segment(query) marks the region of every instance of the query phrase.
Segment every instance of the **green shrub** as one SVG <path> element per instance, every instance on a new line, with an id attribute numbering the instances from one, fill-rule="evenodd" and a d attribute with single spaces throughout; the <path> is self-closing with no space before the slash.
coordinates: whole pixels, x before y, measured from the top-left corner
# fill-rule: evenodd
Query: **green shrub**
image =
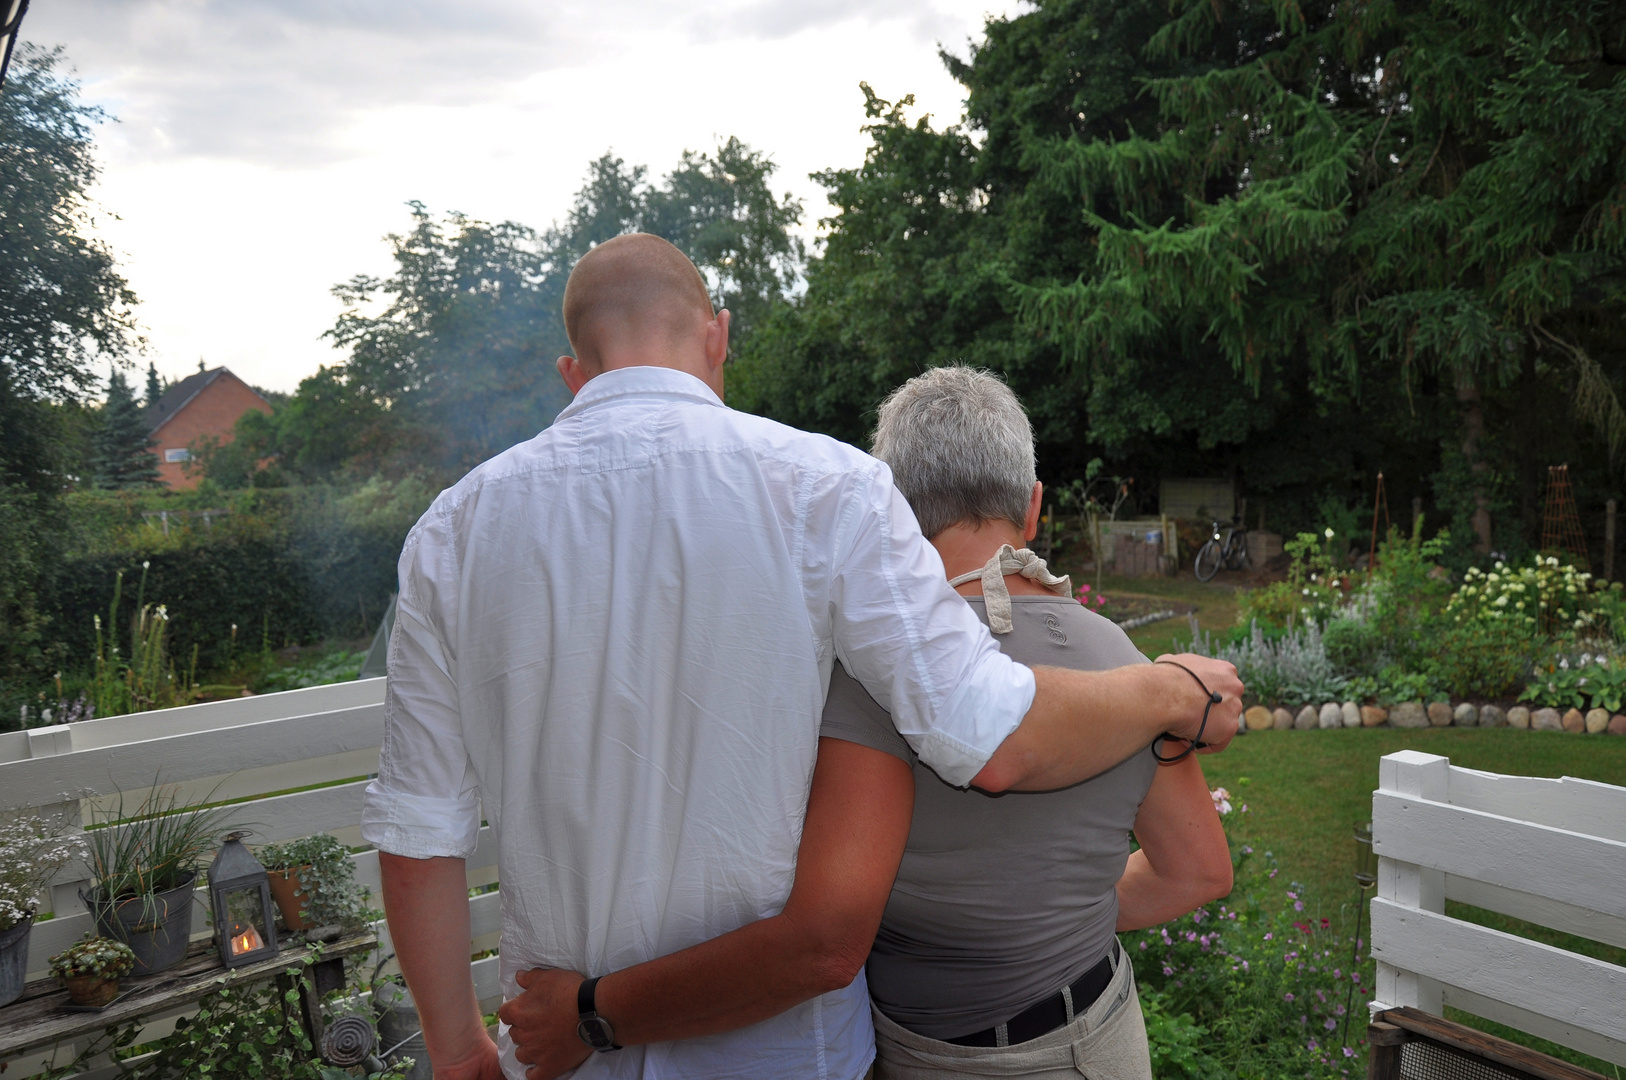
<path id="1" fill-rule="evenodd" d="M 1435 649 L 1423 664 L 1423 673 L 1444 693 L 1457 700 L 1473 697 L 1501 699 L 1512 696 L 1525 681 L 1542 648 L 1541 640 L 1528 629 L 1520 626 L 1471 622 L 1443 629 L 1435 640 Z"/>
<path id="2" fill-rule="evenodd" d="M 1618 713 L 1626 703 L 1626 664 L 1620 657 L 1582 652 L 1579 656 L 1557 655 L 1546 662 L 1519 696 L 1519 700 L 1528 701 L 1540 707 L 1563 709 L 1575 708 L 1584 711 L 1594 708 L 1603 708 Z"/>
<path id="3" fill-rule="evenodd" d="M 1206 639 L 1196 639 L 1191 647 L 1199 653 L 1210 654 L 1233 663 L 1247 688 L 1248 699 L 1261 703 L 1301 705 L 1339 699 L 1346 689 L 1346 680 L 1338 674 L 1328 657 L 1318 627 L 1313 622 L 1295 627 L 1272 639 L 1266 637 L 1259 623 L 1254 622 L 1246 639 L 1214 649 Z"/>

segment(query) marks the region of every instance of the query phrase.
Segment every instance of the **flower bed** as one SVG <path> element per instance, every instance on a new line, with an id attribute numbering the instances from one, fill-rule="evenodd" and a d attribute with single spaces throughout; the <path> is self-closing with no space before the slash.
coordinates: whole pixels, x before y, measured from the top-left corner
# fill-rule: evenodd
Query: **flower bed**
<path id="1" fill-rule="evenodd" d="M 1437 561 L 1447 537 L 1402 539 L 1392 533 L 1370 571 L 1343 566 L 1332 556 L 1333 538 L 1329 529 L 1323 537 L 1303 533 L 1287 545 L 1292 560 L 1287 579 L 1246 594 L 1236 630 L 1221 642 L 1199 635 L 1192 648 L 1235 662 L 1250 694 L 1246 730 L 1351 727 L 1502 726 L 1581 733 L 1626 735 L 1626 601 L 1619 583 L 1604 583 L 1553 555 L 1536 556 L 1520 567 L 1498 560 L 1488 569 L 1469 568 L 1458 580 Z"/>

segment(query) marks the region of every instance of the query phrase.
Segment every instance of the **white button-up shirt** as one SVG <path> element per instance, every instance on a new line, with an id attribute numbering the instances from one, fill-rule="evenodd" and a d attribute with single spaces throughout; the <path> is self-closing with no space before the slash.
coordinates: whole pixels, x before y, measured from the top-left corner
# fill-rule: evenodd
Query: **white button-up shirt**
<path id="1" fill-rule="evenodd" d="M 726 408 L 700 380 L 672 369 L 642 367 L 609 371 L 591 380 L 550 429 L 484 464 L 439 496 L 408 537 L 401 557 L 398 615 L 390 647 L 385 736 L 378 778 L 367 790 L 362 835 L 381 850 L 413 858 L 471 855 L 484 813 L 497 838 L 502 903 L 501 980 L 505 997 L 518 993 L 515 972 L 541 965 L 599 975 L 680 950 L 781 911 L 791 889 L 828 680 L 835 657 L 892 713 L 900 732 L 950 783 L 967 784 L 1031 706 L 1033 674 L 1004 656 L 946 577 L 884 464 L 847 445 Z M 874 1052 L 863 977 L 849 986 L 741 1031 L 590 1056 L 578 1077 L 856 1079 Z M 505 1034 L 499 1039 L 507 1077 L 524 1076 Z"/>

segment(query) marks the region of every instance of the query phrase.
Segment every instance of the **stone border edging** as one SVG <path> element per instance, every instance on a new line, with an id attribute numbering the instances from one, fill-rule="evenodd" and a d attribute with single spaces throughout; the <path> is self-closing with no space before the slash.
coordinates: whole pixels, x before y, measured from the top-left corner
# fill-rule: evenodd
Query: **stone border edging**
<path id="1" fill-rule="evenodd" d="M 1506 709 L 1494 704 L 1478 706 L 1466 701 L 1453 705 L 1448 702 L 1404 702 L 1389 708 L 1352 702 L 1327 702 L 1319 707 L 1304 705 L 1296 714 L 1281 706 L 1271 709 L 1258 704 L 1246 710 L 1239 733 L 1268 730 L 1390 727 L 1404 729 L 1456 727 L 1509 727 L 1529 730 L 1626 736 L 1626 717 L 1597 707 L 1585 713 L 1575 707 L 1562 714 L 1555 708 L 1532 709 L 1520 704 Z"/>

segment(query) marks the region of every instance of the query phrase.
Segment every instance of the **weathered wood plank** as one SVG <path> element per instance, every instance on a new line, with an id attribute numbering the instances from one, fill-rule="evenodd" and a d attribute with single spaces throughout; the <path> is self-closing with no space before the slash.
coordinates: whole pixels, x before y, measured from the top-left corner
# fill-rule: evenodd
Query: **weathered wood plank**
<path id="1" fill-rule="evenodd" d="M 383 705 L 368 705 L 327 713 L 262 721 L 223 731 L 215 730 L 166 736 L 139 743 L 90 749 L 39 759 L 0 764 L 0 785 L 11 805 L 43 805 L 59 801 L 64 793 L 128 791 L 138 792 L 151 786 L 155 777 L 168 783 L 224 775 L 238 771 L 378 748 L 383 734 Z"/>
<path id="2" fill-rule="evenodd" d="M 1626 1055 L 1626 968 L 1434 913 L 1409 909 L 1379 897 L 1373 900 L 1371 909 L 1373 956 L 1393 967 L 1425 976 L 1447 986 L 1466 990 L 1619 1043 L 1620 1052 Z"/>
<path id="3" fill-rule="evenodd" d="M 1599 1080 L 1598 1074 L 1591 1071 L 1490 1034 L 1412 1008 L 1400 1008 L 1383 1013 L 1372 1026 L 1372 1031 L 1385 1026 L 1396 1032 L 1410 1032 L 1472 1055 L 1480 1059 L 1503 1065 L 1541 1080 Z"/>
<path id="4" fill-rule="evenodd" d="M 22 998 L 0 1010 L 0 1060 L 38 1047 L 89 1035 L 163 1009 L 170 1009 L 195 1001 L 221 987 L 261 981 L 303 961 L 310 950 L 301 945 L 284 951 L 277 957 L 231 971 L 226 970 L 212 951 L 195 949 L 185 963 L 169 971 L 127 979 L 133 993 L 99 1013 L 67 1013 L 59 1007 L 66 1002 L 66 992 L 52 979 L 26 986 Z M 363 934 L 322 947 L 324 957 L 346 956 L 376 946 L 376 938 L 370 934 Z"/>
<path id="5" fill-rule="evenodd" d="M 1374 847 L 1380 856 L 1538 895 L 1619 918 L 1626 917 L 1626 842 L 1584 834 L 1430 800 L 1379 790 L 1373 800 Z"/>

